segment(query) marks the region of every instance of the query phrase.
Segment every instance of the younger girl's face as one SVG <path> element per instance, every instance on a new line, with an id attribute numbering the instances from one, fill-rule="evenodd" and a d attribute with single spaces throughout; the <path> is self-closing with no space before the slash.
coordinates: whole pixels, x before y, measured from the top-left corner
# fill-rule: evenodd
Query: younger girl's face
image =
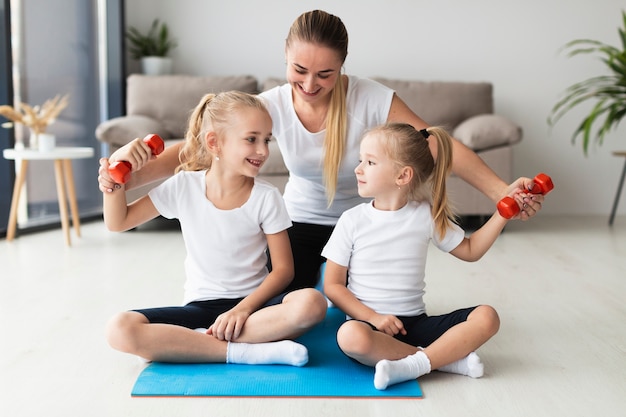
<path id="1" fill-rule="evenodd" d="M 272 121 L 267 113 L 255 108 L 245 107 L 232 113 L 230 125 L 224 131 L 224 136 L 220 142 L 219 165 L 232 170 L 234 175 L 243 175 L 249 177 L 255 177 L 269 155 L 269 149 L 268 144 L 272 136 Z"/>
<path id="2" fill-rule="evenodd" d="M 397 165 L 388 157 L 384 150 L 380 137 L 381 133 L 373 132 L 366 135 L 362 140 L 360 147 L 359 163 L 355 169 L 355 172 L 358 184 L 358 192 L 361 197 L 370 198 L 380 198 L 396 192 L 398 186 L 396 182 L 399 172 Z"/>
<path id="3" fill-rule="evenodd" d="M 298 41 L 294 41 L 286 51 L 287 70 L 286 73 L 287 81 L 291 84 L 294 95 L 294 99 L 299 98 L 306 102 L 313 103 L 328 99 L 330 93 L 334 87 L 341 70 L 342 62 L 337 52 L 333 49 L 308 42 Z"/>

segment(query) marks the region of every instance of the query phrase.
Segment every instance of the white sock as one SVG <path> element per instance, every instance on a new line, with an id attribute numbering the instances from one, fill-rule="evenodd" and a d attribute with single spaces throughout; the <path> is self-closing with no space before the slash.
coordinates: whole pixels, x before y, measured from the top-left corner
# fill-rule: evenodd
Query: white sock
<path id="1" fill-rule="evenodd" d="M 288 340 L 264 343 L 241 343 L 229 342 L 227 349 L 227 363 L 240 364 L 280 364 L 296 366 L 304 366 L 308 361 L 308 351 L 306 347 L 298 343 Z"/>
<path id="2" fill-rule="evenodd" d="M 484 366 L 479 357 L 475 352 L 471 352 L 468 356 L 452 363 L 441 367 L 437 369 L 439 371 L 463 375 L 469 376 L 473 378 L 479 378 L 483 376 L 484 372 Z"/>
<path id="3" fill-rule="evenodd" d="M 148 364 L 152 362 L 152 360 L 147 359 L 140 356 L 137 356 L 138 361 L 142 364 Z"/>
<path id="4" fill-rule="evenodd" d="M 424 352 L 420 350 L 416 353 L 399 360 L 382 360 L 377 363 L 375 368 L 374 385 L 377 390 L 384 390 L 391 385 L 417 378 L 431 371 L 430 361 Z"/>

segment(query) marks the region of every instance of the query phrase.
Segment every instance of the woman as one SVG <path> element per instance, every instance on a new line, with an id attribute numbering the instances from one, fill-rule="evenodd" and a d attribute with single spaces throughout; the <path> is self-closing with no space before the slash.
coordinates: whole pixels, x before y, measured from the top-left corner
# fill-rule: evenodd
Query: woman
<path id="1" fill-rule="evenodd" d="M 276 138 L 290 175 L 284 196 L 293 224 L 289 231 L 295 265 L 295 277 L 288 290 L 314 286 L 317 282 L 320 266 L 324 260 L 320 253 L 340 215 L 346 210 L 364 201 L 358 195 L 353 170 L 358 163 L 359 143 L 364 133 L 370 128 L 389 122 L 402 122 L 410 124 L 419 130 L 429 127 L 427 123 L 418 116 L 390 89 L 374 81 L 340 73 L 348 52 L 348 34 L 341 19 L 323 11 L 315 10 L 301 14 L 291 26 L 286 42 L 287 84 L 262 93 L 273 119 L 273 134 Z M 521 178 L 509 186 L 503 181 L 471 150 L 455 140 L 453 172 L 496 202 L 516 188 L 527 190 L 533 181 L 528 178 Z M 179 162 L 179 145 L 169 148 L 154 161 L 131 160 L 124 147 L 111 155 L 110 162 L 126 159 L 138 170 L 126 188 L 142 185 L 172 175 Z M 541 207 L 543 196 L 521 194 L 522 221 L 534 215 Z M 115 185 L 101 166 L 100 175 L 109 180 L 109 190 Z M 430 144 L 431 153 L 436 156 L 436 144 Z"/>

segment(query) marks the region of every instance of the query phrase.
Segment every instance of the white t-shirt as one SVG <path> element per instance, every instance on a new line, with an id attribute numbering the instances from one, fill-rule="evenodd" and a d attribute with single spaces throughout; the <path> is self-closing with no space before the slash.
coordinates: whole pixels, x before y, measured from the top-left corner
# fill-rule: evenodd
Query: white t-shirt
<path id="1" fill-rule="evenodd" d="M 394 92 L 386 86 L 372 80 L 350 76 L 346 98 L 347 116 L 347 143 L 345 155 L 339 171 L 337 190 L 333 203 L 329 209 L 322 176 L 323 164 L 323 144 L 326 130 L 315 133 L 309 132 L 300 122 L 293 105 L 291 84 L 286 84 L 261 93 L 266 102 L 273 121 L 273 134 L 276 138 L 290 176 L 283 195 L 292 221 L 325 225 L 334 225 L 341 214 L 346 210 L 366 201 L 358 196 L 357 185 L 354 169 L 358 164 L 360 142 L 365 132 L 369 129 L 385 123 L 389 113 Z"/>
<path id="2" fill-rule="evenodd" d="M 435 231 L 430 204 L 411 202 L 398 211 L 383 211 L 375 209 L 370 201 L 345 212 L 340 218 L 327 244 L 322 252 L 322 256 L 342 266 L 348 267 L 348 289 L 364 304 L 380 314 L 392 314 L 398 316 L 416 316 L 425 312 L 425 305 L 423 299 L 425 284 L 425 269 L 428 247 L 430 240 L 442 251 L 449 252 L 458 246 L 464 237 L 464 232 L 456 223 L 448 230 L 444 238 L 440 239 Z"/>
<path id="3" fill-rule="evenodd" d="M 206 171 L 181 171 L 149 192 L 149 196 L 160 214 L 167 218 L 175 218 L 179 220 L 187 252 L 185 263 L 186 278 L 184 298 L 184 304 L 194 301 L 217 299 L 230 299 L 244 297 L 253 292 L 268 275 L 266 250 L 267 246 L 266 234 L 275 234 L 290 227 L 291 223 L 281 195 L 277 188 L 266 182 L 256 179 L 249 198 L 241 207 L 230 210 L 219 210 L 205 196 L 205 179 Z"/>

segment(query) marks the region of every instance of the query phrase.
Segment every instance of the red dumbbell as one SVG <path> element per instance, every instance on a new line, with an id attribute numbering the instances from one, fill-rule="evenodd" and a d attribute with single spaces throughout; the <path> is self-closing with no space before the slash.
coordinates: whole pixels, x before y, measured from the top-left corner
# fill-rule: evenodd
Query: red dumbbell
<path id="1" fill-rule="evenodd" d="M 541 173 L 534 178 L 534 184 L 532 188 L 526 192 L 533 194 L 540 194 L 544 195 L 551 191 L 554 187 L 552 180 L 548 175 Z M 509 219 L 517 215 L 520 210 L 517 202 L 511 197 L 507 196 L 498 202 L 497 207 L 498 211 L 504 218 Z"/>
<path id="2" fill-rule="evenodd" d="M 116 183 L 123 184 L 127 182 L 130 178 L 132 170 L 132 167 L 130 163 L 126 161 L 118 161 L 111 164 L 108 170 L 111 177 Z M 164 142 L 161 137 L 155 134 L 150 134 L 143 138 L 143 140 L 151 149 L 153 155 L 159 155 L 165 148 Z"/>

